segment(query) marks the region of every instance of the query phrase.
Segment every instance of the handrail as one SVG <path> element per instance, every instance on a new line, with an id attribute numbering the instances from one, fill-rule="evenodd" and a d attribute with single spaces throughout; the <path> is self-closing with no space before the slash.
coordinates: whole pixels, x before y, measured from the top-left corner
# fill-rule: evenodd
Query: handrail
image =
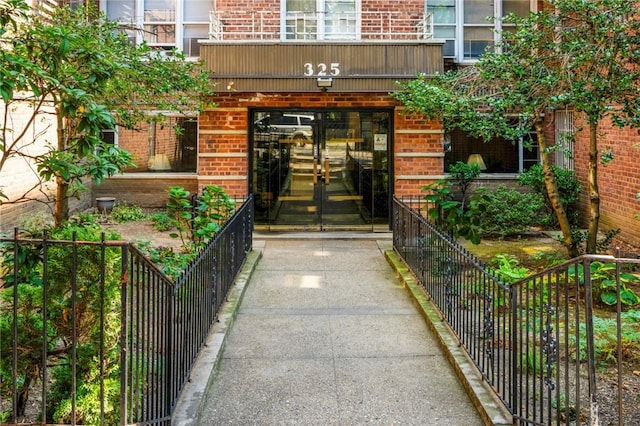
<path id="1" fill-rule="evenodd" d="M 269 11 L 210 11 L 209 16 L 209 39 L 213 41 L 236 40 L 279 40 L 283 41 L 308 40 L 428 40 L 433 38 L 433 17 L 431 13 L 416 12 L 380 11 L 345 12 L 287 12 L 284 16 L 277 12 Z"/>

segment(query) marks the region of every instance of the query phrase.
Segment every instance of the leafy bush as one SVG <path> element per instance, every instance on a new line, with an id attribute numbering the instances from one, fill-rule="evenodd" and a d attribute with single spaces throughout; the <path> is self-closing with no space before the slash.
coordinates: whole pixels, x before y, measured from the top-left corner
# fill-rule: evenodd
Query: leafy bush
<path id="1" fill-rule="evenodd" d="M 99 402 L 100 377 L 102 365 L 105 382 L 106 424 L 117 424 L 119 417 L 119 357 L 121 253 L 118 248 L 108 247 L 103 251 L 99 245 L 79 245 L 75 248 L 70 244 L 48 244 L 46 250 L 40 242 L 22 243 L 17 254 L 19 271 L 16 282 L 12 273 L 15 246 L 11 243 L 4 243 L 0 248 L 0 255 L 3 286 L 0 290 L 0 304 L 5 308 L 0 315 L 0 396 L 4 401 L 10 397 L 12 378 L 16 378 L 19 386 L 18 415 L 22 415 L 29 401 L 29 390 L 41 377 L 42 348 L 47 347 L 48 378 L 50 382 L 47 395 L 47 418 L 42 422 L 60 424 L 71 422 L 70 411 L 64 407 L 71 407 L 73 384 L 71 370 L 72 349 L 76 351 L 76 420 L 83 424 L 99 424 L 96 407 Z M 75 235 L 78 241 L 101 241 L 103 231 L 91 216 L 81 217 L 51 231 L 50 238 L 57 240 L 70 240 Z M 17 292 L 18 349 L 17 370 L 13 370 L 13 290 Z M 43 320 L 44 304 L 43 260 L 46 252 L 47 262 L 47 317 Z M 75 268 L 76 273 L 74 298 L 70 290 L 70 271 Z M 121 237 L 111 230 L 104 237 L 109 240 L 117 240 Z M 75 330 L 69 319 L 75 306 Z M 96 362 L 102 349 L 104 363 Z M 43 328 L 46 329 L 47 342 L 43 342 Z M 104 306 L 104 316 L 100 316 L 100 306 Z"/>
<path id="2" fill-rule="evenodd" d="M 636 284 L 640 283 L 640 278 L 633 274 L 620 272 L 620 292 L 618 295 L 616 277 L 616 264 L 596 261 L 590 264 L 590 272 L 594 302 L 598 301 L 607 306 L 612 306 L 617 304 L 619 295 L 622 306 L 632 307 L 640 305 L 640 298 L 633 289 L 629 288 L 629 284 Z M 569 268 L 570 276 L 577 276 L 579 285 L 583 285 L 585 281 L 584 267 L 580 264 Z"/>
<path id="3" fill-rule="evenodd" d="M 117 223 L 123 223 L 136 221 L 145 219 L 147 215 L 143 212 L 142 208 L 136 205 L 132 205 L 125 203 L 116 203 L 109 215 L 110 219 Z"/>
<path id="4" fill-rule="evenodd" d="M 150 218 L 153 224 L 154 229 L 161 231 L 166 231 L 172 228 L 172 223 L 171 218 L 166 211 L 159 211 L 161 212 L 156 212 L 151 215 Z"/>
<path id="5" fill-rule="evenodd" d="M 202 196 L 193 195 L 188 191 L 181 187 L 176 186 L 169 189 L 169 200 L 167 204 L 167 211 L 173 225 L 179 232 L 171 234 L 172 237 L 181 239 L 185 248 L 197 248 L 202 246 L 219 231 L 221 225 L 226 221 L 233 211 L 235 204 L 231 198 L 219 187 L 210 185 L 203 188 Z"/>
<path id="6" fill-rule="evenodd" d="M 577 224 L 578 220 L 578 211 L 574 208 L 582 188 L 573 171 L 559 168 L 556 166 L 552 166 L 553 173 L 557 184 L 560 197 L 560 201 L 564 207 L 572 224 Z M 518 183 L 532 189 L 536 194 L 540 194 L 544 198 L 547 209 L 549 219 L 553 221 L 547 225 L 551 227 L 557 226 L 557 221 L 553 212 L 552 205 L 547 193 L 544 178 L 542 165 L 537 164 L 532 166 L 518 177 Z"/>
<path id="7" fill-rule="evenodd" d="M 483 208 L 479 213 L 479 231 L 482 236 L 498 236 L 502 238 L 525 233 L 530 231 L 531 227 L 543 227 L 548 221 L 543 197 L 535 193 L 525 193 L 512 189 L 508 189 L 503 184 L 494 189 L 485 187 L 477 189 L 472 198 L 483 204 Z"/>
<path id="8" fill-rule="evenodd" d="M 463 202 L 453 199 L 451 188 L 452 183 L 445 181 L 438 181 L 423 187 L 428 193 L 424 198 L 430 205 L 427 212 L 430 219 L 439 226 L 447 231 L 452 233 L 455 237 L 461 237 L 469 240 L 474 244 L 479 244 L 481 239 L 478 225 L 480 216 L 485 205 L 478 199 L 472 199 L 465 208 Z"/>

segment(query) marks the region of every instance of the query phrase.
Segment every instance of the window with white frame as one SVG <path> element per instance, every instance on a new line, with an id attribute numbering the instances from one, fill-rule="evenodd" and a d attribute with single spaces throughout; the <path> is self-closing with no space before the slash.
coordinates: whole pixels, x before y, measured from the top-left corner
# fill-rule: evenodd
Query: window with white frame
<path id="1" fill-rule="evenodd" d="M 300 39 L 305 40 L 352 40 L 358 38 L 360 0 L 285 0 L 282 4 L 283 29 L 282 33 L 285 39 L 290 40 Z"/>
<path id="2" fill-rule="evenodd" d="M 444 56 L 453 58 L 460 62 L 475 60 L 488 48 L 492 48 L 500 39 L 500 31 L 508 31 L 508 25 L 491 18 L 506 16 L 511 13 L 521 16 L 526 16 L 531 9 L 531 0 L 526 0 L 426 0 L 427 12 L 433 14 L 434 28 L 434 38 L 445 41 L 443 52 Z"/>
<path id="3" fill-rule="evenodd" d="M 572 111 L 556 111 L 555 116 L 556 159 L 555 160 L 557 166 L 567 170 L 574 170 L 574 160 L 573 156 L 574 146 L 574 119 Z"/>
<path id="4" fill-rule="evenodd" d="M 209 12 L 213 10 L 214 0 L 108 0 L 101 3 L 109 19 L 122 22 L 132 26 L 137 29 L 128 29 L 127 32 L 132 42 L 140 43 L 145 41 L 150 45 L 168 51 L 175 48 L 183 51 L 187 57 L 196 57 L 200 55 L 200 47 L 197 40 L 208 38 L 209 22 Z"/>

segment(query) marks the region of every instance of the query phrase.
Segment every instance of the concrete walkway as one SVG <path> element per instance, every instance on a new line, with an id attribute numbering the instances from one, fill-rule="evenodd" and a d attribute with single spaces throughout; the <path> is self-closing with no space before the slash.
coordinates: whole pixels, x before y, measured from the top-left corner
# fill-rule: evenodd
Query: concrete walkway
<path id="1" fill-rule="evenodd" d="M 510 419 L 499 406 L 433 308 L 392 253 L 390 234 L 314 234 L 254 236 L 254 248 L 205 347 L 201 353 L 175 410 L 171 424 L 175 426 L 208 425 L 449 425 L 511 424 Z"/>
<path id="2" fill-rule="evenodd" d="M 391 240 L 369 239 L 270 239 L 254 241 L 254 249 L 263 255 L 248 283 L 232 327 L 230 317 L 222 318 L 220 335 L 209 344 L 199 364 L 208 364 L 212 373 L 205 393 L 191 390 L 191 401 L 183 402 L 176 411 L 173 425 L 466 425 L 481 425 L 481 419 L 423 317 L 384 256 L 384 251 L 391 248 Z M 201 366 L 194 370 L 192 382 L 207 380 Z"/>

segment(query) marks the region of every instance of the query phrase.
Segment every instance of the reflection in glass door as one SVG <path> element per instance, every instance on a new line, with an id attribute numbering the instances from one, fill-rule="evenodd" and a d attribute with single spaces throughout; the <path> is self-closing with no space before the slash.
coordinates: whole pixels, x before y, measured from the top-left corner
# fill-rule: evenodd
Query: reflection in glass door
<path id="1" fill-rule="evenodd" d="M 253 147 L 253 175 L 251 184 L 256 202 L 256 226 L 273 230 L 284 229 L 327 230 L 373 230 L 376 225 L 388 226 L 389 185 L 388 158 L 390 150 L 390 111 L 338 111 L 312 111 L 301 112 L 279 111 L 255 112 L 252 135 Z"/>

